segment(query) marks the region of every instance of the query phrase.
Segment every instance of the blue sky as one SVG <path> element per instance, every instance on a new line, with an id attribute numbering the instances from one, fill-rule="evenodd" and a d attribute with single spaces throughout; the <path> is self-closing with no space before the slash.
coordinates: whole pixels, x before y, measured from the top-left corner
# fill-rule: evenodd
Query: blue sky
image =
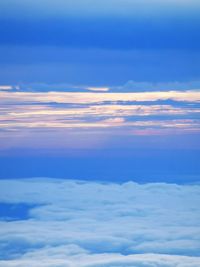
<path id="1" fill-rule="evenodd" d="M 135 179 L 139 182 L 146 180 L 165 180 L 181 182 L 180 176 L 184 176 L 182 182 L 197 181 L 199 173 L 198 161 L 199 149 L 199 135 L 200 41 L 198 30 L 200 25 L 199 12 L 200 6 L 198 1 L 119 1 L 56 1 L 19 1 L 11 0 L 0 2 L 1 17 L 0 30 L 0 93 L 1 99 L 0 160 L 4 167 L 0 174 L 1 178 L 44 176 L 65 177 L 112 180 L 126 180 Z M 95 166 L 92 171 L 89 166 Z"/>
<path id="2" fill-rule="evenodd" d="M 200 25 L 198 1 L 128 1 L 88 1 L 56 1 L 28 1 L 1 1 L 0 7 L 1 13 L 0 34 L 1 45 L 0 54 L 1 58 L 0 73 L 0 80 L 3 84 L 26 82 L 67 83 L 78 85 L 122 85 L 130 80 L 146 82 L 190 81 L 199 80 L 199 56 L 200 41 L 198 30 Z"/>

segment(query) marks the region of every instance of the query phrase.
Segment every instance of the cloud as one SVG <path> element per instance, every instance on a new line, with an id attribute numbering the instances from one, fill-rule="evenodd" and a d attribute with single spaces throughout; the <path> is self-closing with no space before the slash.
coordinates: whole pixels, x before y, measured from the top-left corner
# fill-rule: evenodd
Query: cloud
<path id="1" fill-rule="evenodd" d="M 136 255 L 126 256 L 118 254 L 96 254 L 92 255 L 84 254 L 82 250 L 79 247 L 61 246 L 56 248 L 47 248 L 38 252 L 29 253 L 24 257 L 18 260 L 14 260 L 9 262 L 3 260 L 0 264 L 1 267 L 28 267 L 26 266 L 33 267 L 37 266 L 40 267 L 77 267 L 77 266 L 84 267 L 120 267 L 124 266 L 135 267 L 175 267 L 173 266 L 182 267 L 199 267 L 199 259 L 194 257 L 175 256 L 150 254 L 142 255 Z M 69 256 L 69 251 L 74 254 L 74 257 Z M 76 255 L 78 250 L 80 250 L 81 255 Z"/>
<path id="2" fill-rule="evenodd" d="M 149 92 L 115 93 L 100 93 L 88 92 L 84 93 L 62 92 L 37 92 L 39 93 L 33 92 L 0 92 L 0 96 L 3 103 L 22 103 L 20 102 L 29 103 L 52 103 L 50 102 L 59 103 L 83 104 L 87 103 L 88 104 L 100 103 L 108 101 L 113 102 L 120 102 L 124 101 L 129 102 L 136 101 L 149 101 L 166 100 L 170 99 L 175 101 L 194 102 L 200 102 L 200 90 L 188 90 L 186 91 L 157 91 Z"/>
<path id="3" fill-rule="evenodd" d="M 95 86 L 91 87 L 84 85 L 74 85 L 66 83 L 49 83 L 51 84 L 45 83 L 27 83 L 29 84 L 23 83 L 21 83 L 14 86 L 9 86 L 10 90 L 11 88 L 13 92 L 19 90 L 22 92 L 49 92 L 53 91 L 58 92 L 92 92 L 90 91 L 99 92 L 105 92 L 109 91 L 109 88 L 107 87 L 99 87 Z M 0 89 L 1 91 L 1 87 L 0 85 Z"/>
<path id="4" fill-rule="evenodd" d="M 6 90 L 4 91 L 11 90 L 14 88 L 12 86 L 8 85 L 0 85 L 0 91 L 3 91 Z"/>
<path id="5" fill-rule="evenodd" d="M 198 266 L 200 262 L 200 235 L 199 213 L 200 185 L 182 185 L 158 183 L 141 185 L 136 183 L 130 182 L 122 184 L 93 182 L 56 179 L 38 178 L 34 179 L 0 180 L 0 203 L 17 204 L 23 203 L 38 205 L 36 206 L 29 205 L 29 219 L 7 222 L 2 219 L 0 230 L 0 244 L 4 259 L 0 264 L 0 266 L 34 266 L 37 260 L 43 266 L 77 266 L 79 261 L 79 266 L 120 266 L 126 264 L 136 264 L 136 266 L 178 266 Z"/>
<path id="6" fill-rule="evenodd" d="M 107 87 L 87 87 L 88 90 L 93 91 L 101 92 L 105 92 L 109 91 L 109 88 Z"/>
<path id="7" fill-rule="evenodd" d="M 183 91 L 200 90 L 200 81 L 197 80 L 195 81 L 179 82 L 181 81 L 163 82 L 139 81 L 129 80 L 123 85 L 113 86 L 96 86 L 80 85 L 76 85 L 65 83 L 22 83 L 14 85 L 10 85 L 0 86 L 0 90 L 10 90 L 15 91 L 19 90 L 22 92 L 48 92 L 52 91 L 59 92 L 104 92 L 123 93 L 147 92 L 156 91 L 154 92 L 171 91 Z M 102 54 L 98 60 L 99 61 L 102 56 Z"/>
<path id="8" fill-rule="evenodd" d="M 142 81 L 138 82 L 133 80 L 130 80 L 122 86 L 117 86 L 113 87 L 111 91 L 116 92 L 139 92 L 144 91 L 142 92 L 153 91 L 179 91 L 196 90 L 200 89 L 200 81 L 196 81 L 182 82 L 178 81 L 170 82 L 146 82 L 148 81 L 140 82 Z"/>
<path id="9" fill-rule="evenodd" d="M 112 136 L 120 135 L 123 139 L 128 136 L 138 136 L 163 135 L 167 136 L 177 135 L 198 134 L 200 130 L 199 118 L 200 110 L 200 92 L 192 90 L 184 91 L 153 91 L 124 93 L 120 92 L 66 92 L 47 91 L 39 92 L 30 92 L 21 90 L 19 91 L 0 92 L 1 102 L 0 117 L 0 146 L 2 152 L 11 148 L 33 147 L 36 148 L 68 147 L 80 148 L 98 147 Z M 64 84 L 60 88 L 64 88 Z"/>

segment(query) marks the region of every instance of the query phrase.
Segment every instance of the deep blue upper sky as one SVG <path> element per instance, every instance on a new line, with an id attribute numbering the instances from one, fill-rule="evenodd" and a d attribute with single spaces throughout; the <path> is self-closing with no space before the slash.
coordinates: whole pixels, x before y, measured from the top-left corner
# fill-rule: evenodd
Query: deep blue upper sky
<path id="1" fill-rule="evenodd" d="M 101 1 L 36 1 L 11 0 L 7 1 L 2 0 L 0 4 L 0 54 L 1 58 L 0 71 L 0 82 L 4 83 L 33 82 L 64 82 L 76 84 L 90 84 L 95 85 L 110 84 L 125 84 L 128 80 L 147 81 L 186 81 L 199 79 L 200 39 L 199 35 L 200 21 L 199 14 L 200 6 L 198 1 L 162 1 L 158 0 L 126 1 L 117 0 Z"/>

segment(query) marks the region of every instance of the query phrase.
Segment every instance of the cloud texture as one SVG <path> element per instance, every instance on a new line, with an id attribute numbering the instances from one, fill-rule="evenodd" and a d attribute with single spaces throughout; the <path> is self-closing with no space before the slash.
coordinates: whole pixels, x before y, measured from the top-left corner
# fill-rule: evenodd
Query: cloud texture
<path id="1" fill-rule="evenodd" d="M 144 88 L 148 88 L 147 84 L 138 84 L 133 82 L 129 82 L 122 88 L 72 86 L 60 84 L 57 90 L 52 90 L 56 85 L 35 84 L 27 86 L 10 85 L 11 90 L 0 90 L 0 96 L 2 105 L 0 109 L 0 151 L 8 151 L 9 149 L 34 148 L 45 147 L 50 149 L 64 147 L 70 148 L 95 147 L 101 147 L 104 142 L 112 137 L 119 135 L 123 141 L 125 136 L 159 136 L 186 135 L 198 135 L 200 131 L 199 117 L 200 111 L 200 90 L 179 90 L 152 91 L 153 85 L 149 85 L 151 90 L 142 92 L 133 90 L 134 86 L 140 86 Z M 181 86 L 178 84 L 173 84 L 169 86 Z M 127 88 L 127 92 L 123 92 L 123 88 Z M 88 139 L 83 142 L 82 139 Z"/>
<path id="2" fill-rule="evenodd" d="M 37 205 L 29 209 L 29 219 L 16 220 L 11 218 L 1 218 L 0 236 L 1 260 L 0 267 L 35 266 L 88 266 L 163 266 L 170 267 L 174 266 L 197 267 L 200 263 L 200 211 L 199 207 L 200 199 L 200 185 L 182 185 L 158 183 L 141 185 L 131 182 L 121 184 L 77 181 L 73 180 L 39 179 L 0 180 L 0 202 L 12 204 L 32 204 Z"/>

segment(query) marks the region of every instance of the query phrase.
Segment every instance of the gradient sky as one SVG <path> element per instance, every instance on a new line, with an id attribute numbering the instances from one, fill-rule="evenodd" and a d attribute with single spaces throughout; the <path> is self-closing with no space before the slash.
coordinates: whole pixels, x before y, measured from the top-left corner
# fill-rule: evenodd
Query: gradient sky
<path id="1" fill-rule="evenodd" d="M 150 181 L 170 181 L 182 183 L 198 181 L 200 172 L 199 162 L 200 142 L 200 39 L 199 35 L 200 21 L 199 13 L 200 7 L 199 1 L 126 0 L 88 1 L 59 1 L 44 0 L 40 1 L 8 0 L 0 2 L 0 115 L 0 162 L 2 166 L 0 173 L 0 178 L 9 178 L 43 176 L 84 179 L 114 180 L 118 181 L 135 180 L 139 182 Z"/>
<path id="2" fill-rule="evenodd" d="M 200 267 L 200 79 L 200 0 L 0 0 L 0 267 L 73 267 L 115 267 L 119 266 Z"/>

